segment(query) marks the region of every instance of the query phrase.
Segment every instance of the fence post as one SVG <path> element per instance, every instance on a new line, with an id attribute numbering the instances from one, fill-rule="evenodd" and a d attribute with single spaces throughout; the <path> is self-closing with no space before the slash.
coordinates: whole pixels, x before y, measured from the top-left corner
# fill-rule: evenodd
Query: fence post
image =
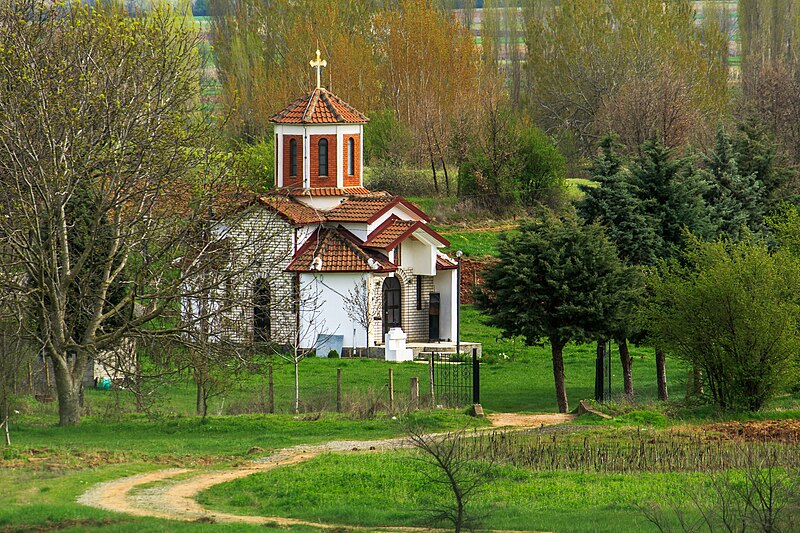
<path id="1" fill-rule="evenodd" d="M 473 404 L 480 404 L 480 368 L 477 355 L 477 348 L 473 348 L 472 360 L 473 376 Z"/>
<path id="2" fill-rule="evenodd" d="M 342 380 L 341 382 L 342 369 L 337 367 L 337 392 L 336 407 L 337 413 L 341 413 L 341 401 L 342 393 L 341 386 Z"/>
<path id="3" fill-rule="evenodd" d="M 393 368 L 389 367 L 389 380 L 388 384 L 389 392 L 389 409 L 390 413 L 393 412 L 394 406 L 394 393 L 393 372 Z"/>
<path id="4" fill-rule="evenodd" d="M 274 414 L 274 387 L 273 370 L 273 366 L 271 362 L 268 367 L 268 411 L 270 414 Z"/>
<path id="5" fill-rule="evenodd" d="M 435 353 L 431 352 L 429 368 L 430 388 L 430 394 L 431 408 L 434 409 L 436 408 L 435 396 L 434 387 L 434 354 Z"/>
<path id="6" fill-rule="evenodd" d="M 410 382 L 410 408 L 413 410 L 417 409 L 418 405 L 419 395 L 419 381 L 418 377 L 411 377 Z"/>

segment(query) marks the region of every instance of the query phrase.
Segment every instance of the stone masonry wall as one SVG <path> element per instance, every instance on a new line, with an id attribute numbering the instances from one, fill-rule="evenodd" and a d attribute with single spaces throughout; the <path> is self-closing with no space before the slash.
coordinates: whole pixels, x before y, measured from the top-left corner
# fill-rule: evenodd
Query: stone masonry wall
<path id="1" fill-rule="evenodd" d="M 231 341 L 248 343 L 253 341 L 253 326 L 254 322 L 253 303 L 255 282 L 259 279 L 268 279 L 270 290 L 270 314 L 271 338 L 277 342 L 285 342 L 290 339 L 295 323 L 293 299 L 293 286 L 294 274 L 284 272 L 292 258 L 293 246 L 293 227 L 283 219 L 270 211 L 255 207 L 237 221 L 230 235 L 243 247 L 231 267 L 241 271 L 236 280 L 227 290 L 228 296 L 235 304 L 226 317 L 226 323 L 223 327 Z"/>

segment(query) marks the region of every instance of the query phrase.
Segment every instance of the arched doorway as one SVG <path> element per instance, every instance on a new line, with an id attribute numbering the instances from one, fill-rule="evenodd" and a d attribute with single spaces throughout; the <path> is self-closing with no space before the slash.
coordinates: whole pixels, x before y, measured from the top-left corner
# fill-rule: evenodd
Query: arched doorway
<path id="1" fill-rule="evenodd" d="M 387 277 L 384 281 L 382 286 L 383 306 L 383 331 L 385 335 L 391 327 L 401 327 L 401 290 L 400 283 L 396 277 Z"/>
<path id="2" fill-rule="evenodd" d="M 255 342 L 266 342 L 270 340 L 271 336 L 270 303 L 270 289 L 268 279 L 260 278 L 255 281 L 253 289 L 253 330 Z"/>

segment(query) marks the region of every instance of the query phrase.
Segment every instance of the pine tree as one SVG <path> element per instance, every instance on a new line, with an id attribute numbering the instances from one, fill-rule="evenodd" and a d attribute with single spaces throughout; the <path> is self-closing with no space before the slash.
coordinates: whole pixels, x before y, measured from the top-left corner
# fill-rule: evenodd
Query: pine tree
<path id="1" fill-rule="evenodd" d="M 631 168 L 630 183 L 637 198 L 642 202 L 643 210 L 647 213 L 656 237 L 654 253 L 658 259 L 678 258 L 686 244 L 686 229 L 701 238 L 709 237 L 714 232 L 703 196 L 708 186 L 693 168 L 689 158 L 672 158 L 671 150 L 657 141 L 651 140 L 642 145 L 641 154 L 634 162 Z"/>
<path id="2" fill-rule="evenodd" d="M 737 240 L 742 236 L 743 230 L 761 234 L 766 231 L 764 219 L 766 189 L 754 173 L 744 175 L 739 171 L 738 162 L 739 155 L 735 151 L 730 138 L 720 126 L 717 132 L 715 147 L 704 159 L 705 167 L 701 172 L 708 184 L 705 199 L 709 207 L 711 221 L 717 235 Z"/>
<path id="3" fill-rule="evenodd" d="M 501 328 L 507 336 L 523 336 L 526 342 L 532 344 L 547 338 L 551 346 L 556 395 L 559 411 L 567 412 L 568 404 L 564 378 L 563 348 L 570 341 L 586 342 L 610 336 L 610 330 L 619 318 L 620 311 L 639 289 L 638 277 L 633 269 L 625 266 L 619 258 L 615 248 L 598 225 L 584 225 L 573 219 L 546 219 L 520 225 L 519 232 L 501 237 L 499 252 L 500 261 L 487 275 L 483 290 L 478 296 L 478 303 L 489 315 L 491 324 Z"/>
<path id="4" fill-rule="evenodd" d="M 578 211 L 582 218 L 589 223 L 596 223 L 604 228 L 609 238 L 616 246 L 621 258 L 629 264 L 648 265 L 653 264 L 656 258 L 655 252 L 659 247 L 653 221 L 644 210 L 644 205 L 635 194 L 635 190 L 628 181 L 622 158 L 615 150 L 615 144 L 612 137 L 608 136 L 600 141 L 598 153 L 593 159 L 590 169 L 593 180 L 600 184 L 596 187 L 581 187 L 585 195 L 577 207 Z"/>

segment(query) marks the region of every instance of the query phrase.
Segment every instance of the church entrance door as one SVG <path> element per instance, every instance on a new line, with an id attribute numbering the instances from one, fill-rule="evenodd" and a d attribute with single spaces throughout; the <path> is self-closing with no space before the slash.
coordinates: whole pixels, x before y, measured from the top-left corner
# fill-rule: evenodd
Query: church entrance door
<path id="1" fill-rule="evenodd" d="M 383 331 L 385 335 L 390 328 L 401 327 L 401 289 L 399 281 L 396 277 L 387 277 L 384 281 L 382 286 L 383 302 Z"/>

